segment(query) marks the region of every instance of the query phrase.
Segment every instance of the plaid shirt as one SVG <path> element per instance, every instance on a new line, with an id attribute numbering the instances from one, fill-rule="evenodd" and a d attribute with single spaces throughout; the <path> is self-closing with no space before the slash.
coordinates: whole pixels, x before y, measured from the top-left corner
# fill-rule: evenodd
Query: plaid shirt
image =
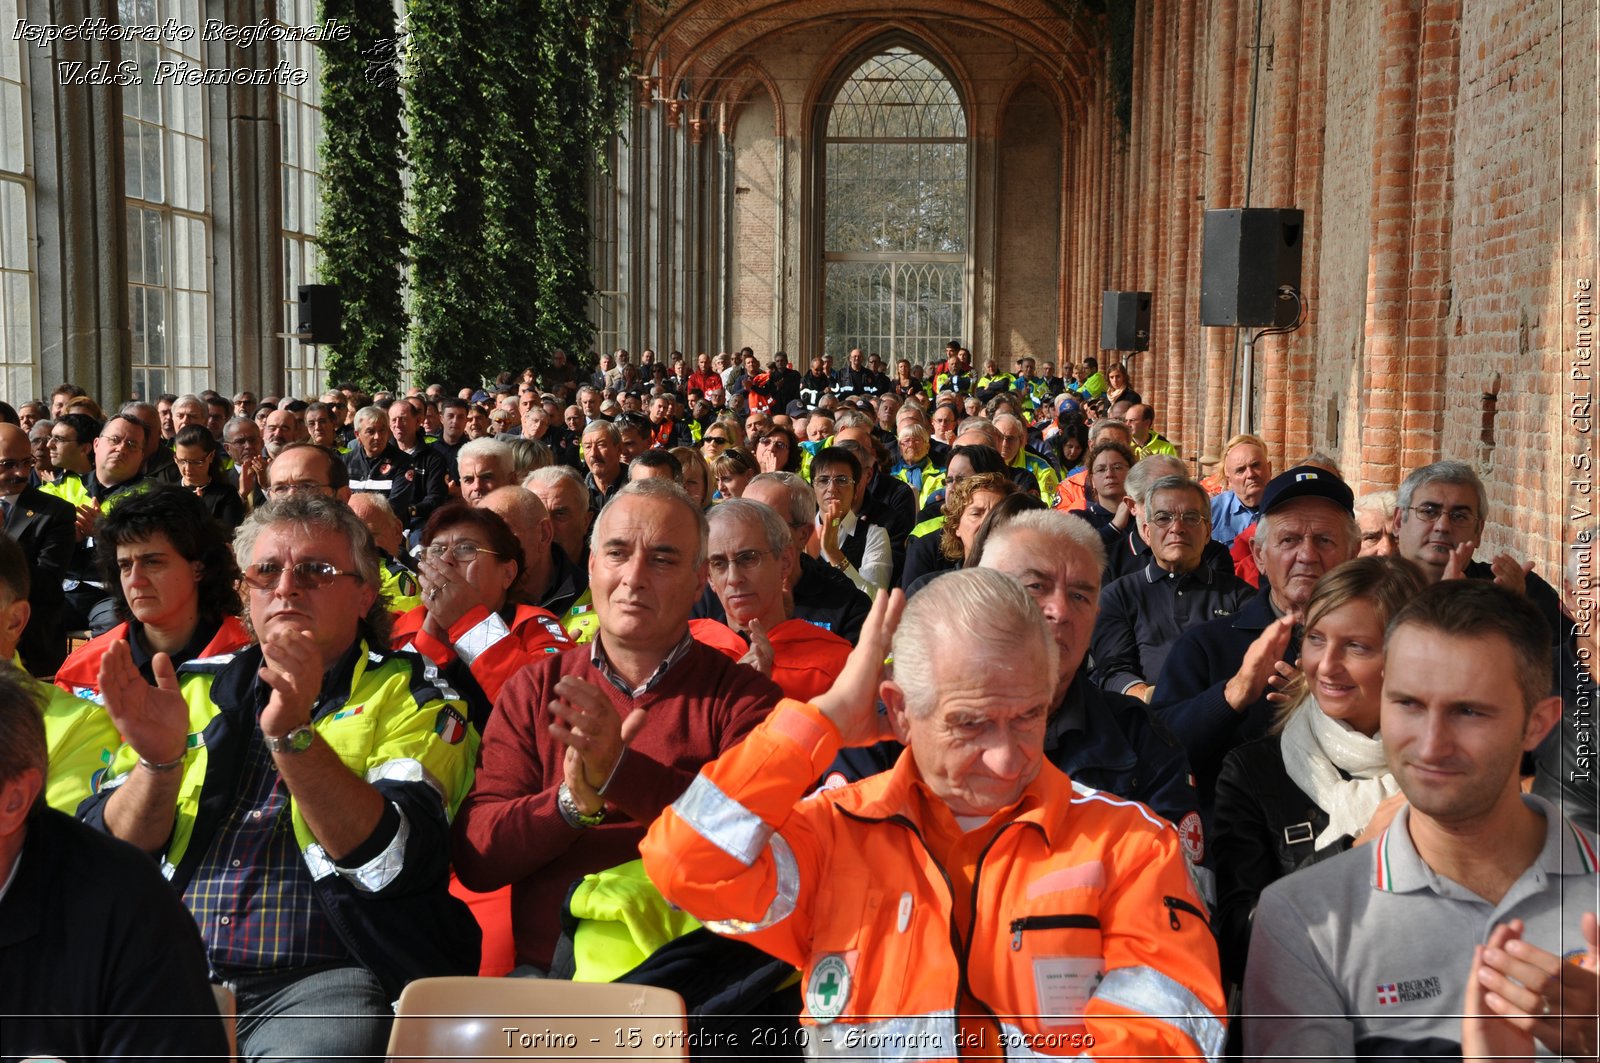
<path id="1" fill-rule="evenodd" d="M 252 732 L 232 808 L 187 887 L 184 898 L 202 932 L 213 971 L 222 976 L 235 972 L 290 969 L 353 959 L 317 900 L 311 875 L 297 844 L 288 807 L 290 798 L 258 726 Z"/>

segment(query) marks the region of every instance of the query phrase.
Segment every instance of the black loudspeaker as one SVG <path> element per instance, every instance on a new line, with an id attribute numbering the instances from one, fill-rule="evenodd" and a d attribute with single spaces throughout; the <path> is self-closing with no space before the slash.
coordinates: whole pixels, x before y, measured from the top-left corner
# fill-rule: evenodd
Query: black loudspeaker
<path id="1" fill-rule="evenodd" d="M 1149 349 L 1152 297 L 1151 292 L 1105 291 L 1103 295 L 1101 348 L 1107 350 L 1130 351 L 1145 351 Z"/>
<path id="2" fill-rule="evenodd" d="M 342 339 L 342 305 L 338 287 L 333 285 L 300 285 L 298 289 L 298 309 L 297 330 L 299 342 L 303 344 L 337 344 Z"/>
<path id="3" fill-rule="evenodd" d="M 1293 324 L 1297 313 L 1296 300 L 1280 298 L 1277 290 L 1285 285 L 1300 289 L 1303 211 L 1289 208 L 1206 209 L 1204 221 L 1200 314 L 1202 326 L 1287 326 Z"/>

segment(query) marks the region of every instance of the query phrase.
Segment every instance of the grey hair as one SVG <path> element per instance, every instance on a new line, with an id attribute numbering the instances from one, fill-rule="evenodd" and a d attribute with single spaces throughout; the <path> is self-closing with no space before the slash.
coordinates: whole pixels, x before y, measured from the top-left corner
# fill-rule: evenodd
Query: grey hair
<path id="1" fill-rule="evenodd" d="M 348 546 L 359 582 L 375 591 L 373 604 L 361 622 L 361 633 L 375 649 L 382 650 L 389 646 L 392 618 L 382 594 L 382 581 L 377 551 L 367 527 L 349 506 L 324 496 L 294 493 L 287 498 L 269 502 L 252 510 L 234 534 L 234 550 L 242 568 L 248 565 L 258 538 L 268 528 L 287 525 L 309 533 L 319 531 L 330 533 L 344 540 Z M 387 499 L 373 494 L 369 501 L 393 513 Z M 246 609 L 245 621 L 249 624 L 249 613 Z"/>
<path id="2" fill-rule="evenodd" d="M 172 404 L 172 410 L 180 406 L 198 406 L 204 413 L 207 409 L 206 403 L 197 396 L 191 393 L 187 393 L 178 397 Z"/>
<path id="3" fill-rule="evenodd" d="M 510 478 L 514 467 L 513 454 L 510 444 L 496 438 L 486 436 L 467 442 L 457 453 L 457 463 L 462 458 L 480 458 L 491 461 L 501 470 L 502 478 Z"/>
<path id="4" fill-rule="evenodd" d="M 1392 517 L 1397 505 L 1397 494 L 1393 491 L 1382 491 L 1380 492 L 1370 492 L 1357 498 L 1354 504 L 1354 511 L 1358 513 L 1368 511 L 1380 513 L 1386 520 Z"/>
<path id="5" fill-rule="evenodd" d="M 1427 465 L 1415 470 L 1405 477 L 1398 490 L 1397 506 L 1403 523 L 1411 507 L 1414 494 L 1416 490 L 1429 484 L 1436 483 L 1469 486 L 1474 490 L 1477 501 L 1477 516 L 1480 527 L 1486 518 L 1488 503 L 1486 491 L 1480 478 L 1470 465 L 1462 461 L 1446 460 Z"/>
<path id="6" fill-rule="evenodd" d="M 1039 609 L 1017 581 L 1003 573 L 982 567 L 948 573 L 928 583 L 907 605 L 893 638 L 893 678 L 904 693 L 908 712 L 915 717 L 926 717 L 938 704 L 937 672 L 941 659 L 953 667 L 965 664 L 981 668 L 985 662 L 1019 653 L 1044 675 L 1056 676 L 1059 650 Z M 952 660 L 948 648 L 951 633 L 961 633 L 974 655 L 965 661 Z M 1037 654 L 1031 653 L 1030 638 L 1041 648 Z"/>
<path id="7" fill-rule="evenodd" d="M 586 490 L 587 488 L 581 475 L 569 466 L 557 464 L 536 469 L 528 473 L 522 481 L 522 486 L 527 487 L 534 485 L 555 486 L 564 481 L 569 481 Z"/>
<path id="8" fill-rule="evenodd" d="M 227 441 L 230 428 L 249 426 L 251 428 L 259 428 L 253 419 L 240 416 L 235 416 L 230 418 L 224 423 L 223 430 L 223 439 L 218 442 Z"/>
<path id="9" fill-rule="evenodd" d="M 790 497 L 790 513 L 787 520 L 795 524 L 811 524 L 816 520 L 817 504 L 814 489 L 798 474 L 786 472 L 760 473 L 751 479 L 750 484 L 767 483 L 778 483 L 787 489 Z"/>
<path id="10" fill-rule="evenodd" d="M 976 432 L 983 435 L 990 440 L 990 445 L 998 450 L 999 433 L 993 422 L 983 417 L 969 417 L 959 423 L 956 433 L 957 438 L 971 432 Z"/>
<path id="11" fill-rule="evenodd" d="M 919 423 L 912 423 L 906 425 L 900 426 L 898 434 L 903 433 L 908 433 L 922 443 L 926 444 L 930 442 L 930 436 L 928 430 Z"/>
<path id="12" fill-rule="evenodd" d="M 620 444 L 620 432 L 611 421 L 596 420 L 589 423 L 584 429 L 581 438 L 586 438 L 595 434 L 604 434 L 613 444 Z"/>
<path id="13" fill-rule="evenodd" d="M 1054 542 L 1058 550 L 1080 550 L 1087 554 L 1097 574 L 1103 571 L 1107 562 L 1105 546 L 1097 530 L 1079 516 L 1056 510 L 1035 510 L 1018 514 L 993 528 L 986 543 L 979 563 L 981 567 L 994 567 L 992 563 L 996 551 L 1007 543 L 1014 535 L 1024 532 L 1032 532 L 1048 538 Z"/>
<path id="14" fill-rule="evenodd" d="M 841 409 L 833 419 L 835 431 L 840 431 L 850 428 L 874 428 L 874 420 L 862 411 L 850 409 Z"/>
<path id="15" fill-rule="evenodd" d="M 390 427 L 390 419 L 386 409 L 376 405 L 369 405 L 357 411 L 352 420 L 352 425 L 358 429 L 365 423 L 376 422 L 382 425 L 383 429 L 387 431 Z"/>
<path id="16" fill-rule="evenodd" d="M 698 541 L 694 564 L 697 569 L 704 565 L 708 548 L 709 527 L 705 513 L 688 495 L 682 487 L 674 481 L 660 478 L 649 478 L 628 483 L 607 501 L 596 520 L 593 541 L 596 545 L 604 541 L 600 533 L 600 526 L 609 511 L 620 501 L 626 498 L 641 497 L 673 503 L 683 508 L 696 528 Z"/>
<path id="17" fill-rule="evenodd" d="M 1126 494 L 1142 504 L 1150 484 L 1157 479 L 1174 476 L 1187 477 L 1187 471 L 1181 459 L 1165 454 L 1150 454 L 1135 463 L 1125 479 L 1124 488 Z"/>
<path id="18" fill-rule="evenodd" d="M 1026 424 L 1018 417 L 1014 414 L 1007 412 L 1002 412 L 994 415 L 992 419 L 992 423 L 998 431 L 1002 421 L 1008 421 L 1014 423 L 1020 427 L 1026 428 Z"/>
<path id="19" fill-rule="evenodd" d="M 1103 417 L 1094 421 L 1089 428 L 1089 441 L 1091 448 L 1101 433 L 1110 430 L 1120 431 L 1131 438 L 1131 432 L 1124 421 L 1110 417 Z"/>
<path id="20" fill-rule="evenodd" d="M 760 526 L 766 538 L 768 549 L 775 555 L 780 555 L 794 544 L 785 518 L 770 506 L 750 499 L 734 498 L 724 501 L 713 507 L 707 514 L 708 523 L 712 528 L 734 521 L 755 522 Z"/>
<path id="21" fill-rule="evenodd" d="M 1209 525 L 1210 521 L 1209 496 L 1200 484 L 1182 474 L 1162 476 L 1151 482 L 1139 499 L 1141 510 L 1147 514 L 1151 505 L 1151 500 L 1157 492 L 1169 490 L 1187 491 L 1200 500 L 1200 507 Z"/>

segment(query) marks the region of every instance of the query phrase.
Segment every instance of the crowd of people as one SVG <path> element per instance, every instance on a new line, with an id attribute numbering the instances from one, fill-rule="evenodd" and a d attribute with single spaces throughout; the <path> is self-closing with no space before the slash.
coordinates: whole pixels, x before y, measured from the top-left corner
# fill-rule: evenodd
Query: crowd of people
<path id="1" fill-rule="evenodd" d="M 1408 471 L 1395 492 L 1356 495 L 1332 457 L 1310 453 L 1279 470 L 1261 438 L 1235 435 L 1209 469 L 1188 466 L 1124 366 L 981 363 L 955 341 L 932 367 L 855 351 L 796 369 L 785 356 L 611 354 L 453 390 L 440 384 L 372 394 L 344 385 L 317 396 L 163 395 L 108 408 L 70 383 L 0 415 L 0 724 L 0 1004 L 5 1056 L 225 1056 L 209 985 L 226 985 L 237 1001 L 239 1054 L 247 1058 L 382 1057 L 397 995 L 411 979 L 448 974 L 644 981 L 680 991 L 697 1023 L 740 1014 L 795 1026 L 780 1052 L 918 1060 L 965 1056 L 1595 1058 L 1600 977 L 1596 785 L 1584 759 L 1596 691 L 1578 567 L 1550 583 L 1511 553 L 1479 558 L 1489 500 L 1472 466 L 1449 459 Z"/>

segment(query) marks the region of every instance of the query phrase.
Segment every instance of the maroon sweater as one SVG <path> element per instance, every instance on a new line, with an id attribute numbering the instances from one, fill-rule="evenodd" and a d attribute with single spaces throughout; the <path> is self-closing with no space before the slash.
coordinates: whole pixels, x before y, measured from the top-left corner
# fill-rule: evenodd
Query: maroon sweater
<path id="1" fill-rule="evenodd" d="M 689 786 L 701 766 L 735 745 L 774 708 L 783 693 L 768 678 L 697 642 L 649 691 L 635 700 L 609 683 L 591 664 L 589 645 L 536 660 L 504 684 L 484 734 L 474 785 L 459 811 L 453 830 L 453 864 L 462 883 L 474 891 L 488 891 L 512 884 L 512 923 L 518 962 L 548 968 L 560 932 L 559 909 L 571 884 L 583 876 L 639 858 L 638 845 L 650 823 Z M 547 706 L 554 685 L 565 674 L 584 679 L 607 692 L 624 720 L 636 708 L 647 709 L 647 722 L 633 738 L 606 793 L 609 815 L 602 825 L 582 831 L 568 826 L 558 810 L 556 793 L 563 778 L 564 745 L 550 734 Z"/>

